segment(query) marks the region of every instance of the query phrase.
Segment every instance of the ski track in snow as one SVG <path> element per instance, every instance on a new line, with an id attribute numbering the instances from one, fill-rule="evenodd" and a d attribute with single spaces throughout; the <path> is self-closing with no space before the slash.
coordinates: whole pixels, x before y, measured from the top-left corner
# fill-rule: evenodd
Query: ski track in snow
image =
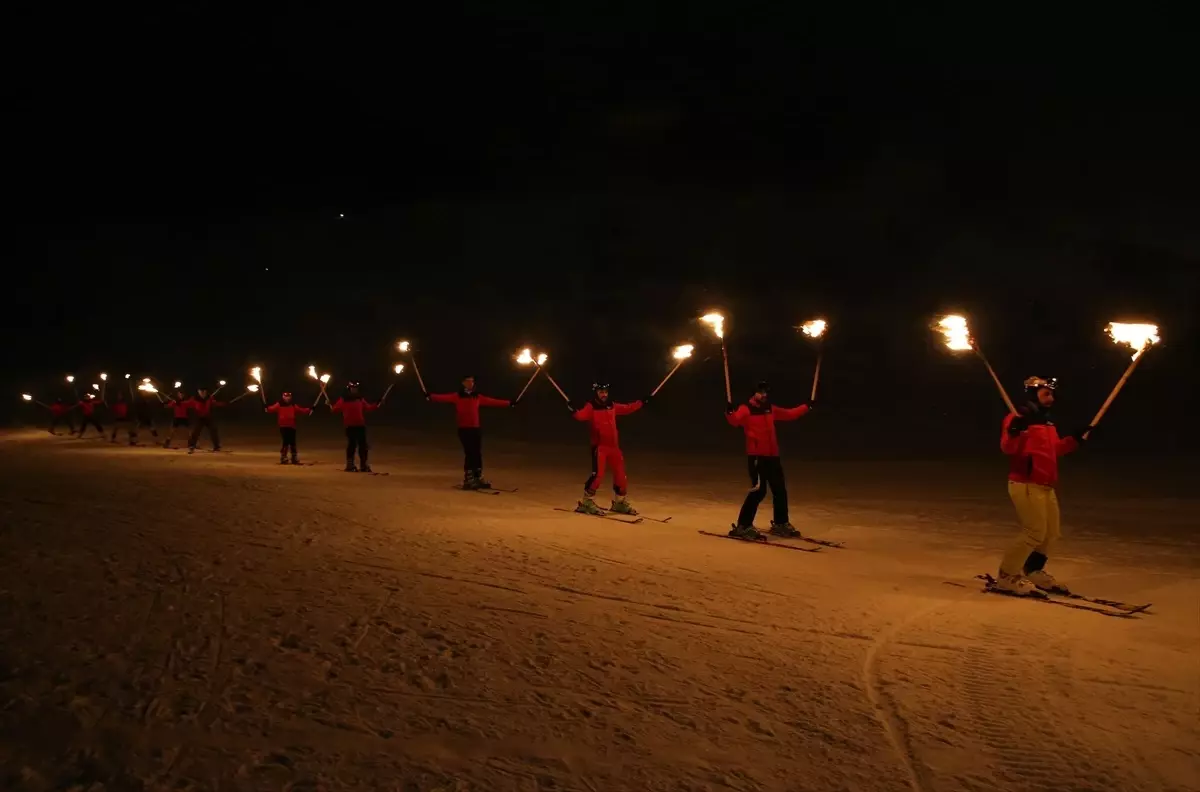
<path id="1" fill-rule="evenodd" d="M 989 567 L 1014 530 L 999 486 L 994 503 L 932 488 L 918 503 L 904 487 L 891 497 L 887 475 L 863 476 L 863 498 L 848 496 L 840 480 L 801 476 L 792 511 L 802 530 L 847 543 L 852 552 L 780 553 L 696 535 L 726 524 L 743 492 L 736 469 L 719 460 L 708 477 L 690 463 L 647 465 L 639 508 L 675 516 L 669 525 L 585 521 L 547 508 L 571 503 L 579 485 L 573 458 L 506 465 L 498 454 L 489 471 L 521 492 L 471 500 L 446 492 L 459 459 L 375 441 L 372 463 L 392 476 L 366 479 L 339 472 L 340 444 L 305 442 L 305 455 L 323 464 L 296 469 L 273 465 L 276 448 L 229 432 L 233 455 L 184 455 L 20 433 L 1 433 L 0 480 L 0 790 L 401 790 L 411 792 L 891 790 L 902 792 L 1087 790 L 1176 791 L 1200 789 L 1200 624 L 1196 619 L 1200 550 L 1183 527 L 1200 523 L 1195 501 L 1156 501 L 1149 526 L 1144 511 L 1104 500 L 1085 530 L 1073 531 L 1085 495 L 1065 499 L 1065 541 L 1055 569 L 1083 592 L 1156 603 L 1152 614 L 1125 621 L 981 594 L 973 575 Z M 823 486 L 842 493 L 820 501 Z"/>

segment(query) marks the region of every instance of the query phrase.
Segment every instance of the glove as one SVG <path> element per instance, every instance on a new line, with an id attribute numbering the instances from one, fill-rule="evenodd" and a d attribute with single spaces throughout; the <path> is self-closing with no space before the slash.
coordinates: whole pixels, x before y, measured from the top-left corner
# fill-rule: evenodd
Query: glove
<path id="1" fill-rule="evenodd" d="M 804 402 L 803 401 L 803 405 L 807 407 L 810 412 L 814 410 L 816 405 L 814 401 L 809 400 Z"/>
<path id="2" fill-rule="evenodd" d="M 430 401 L 431 399 L 430 393 L 427 391 L 422 391 L 423 398 L 427 401 Z"/>
<path id="3" fill-rule="evenodd" d="M 513 399 L 515 400 L 510 400 L 509 405 L 510 408 L 514 408 L 519 405 L 519 400 Z"/>
<path id="4" fill-rule="evenodd" d="M 652 399 L 652 396 L 647 395 L 640 400 L 643 407 L 649 405 Z"/>
<path id="5" fill-rule="evenodd" d="M 1029 425 L 1029 419 L 1027 415 L 1019 415 L 1010 421 L 1007 431 L 1010 437 L 1015 437 L 1021 434 Z"/>
<path id="6" fill-rule="evenodd" d="M 1071 435 L 1080 445 L 1084 444 L 1089 439 L 1084 435 L 1086 435 L 1093 431 L 1095 427 L 1094 425 L 1089 425 L 1077 431 Z"/>
<path id="7" fill-rule="evenodd" d="M 569 412 L 574 413 L 577 411 L 572 405 L 569 401 L 565 404 Z"/>
<path id="8" fill-rule="evenodd" d="M 727 402 L 725 409 L 726 414 L 732 414 L 735 410 L 733 403 Z"/>

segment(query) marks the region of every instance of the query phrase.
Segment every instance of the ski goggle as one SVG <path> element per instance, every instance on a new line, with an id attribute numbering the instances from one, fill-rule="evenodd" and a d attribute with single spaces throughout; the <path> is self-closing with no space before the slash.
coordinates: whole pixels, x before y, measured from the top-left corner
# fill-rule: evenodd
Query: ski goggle
<path id="1" fill-rule="evenodd" d="M 286 400 L 291 400 L 292 398 L 292 393 L 290 392 L 283 392 L 280 397 Z"/>
<path id="2" fill-rule="evenodd" d="M 593 383 L 592 387 L 593 391 L 607 391 L 610 389 L 610 385 L 607 383 Z"/>
<path id="3" fill-rule="evenodd" d="M 1024 386 L 1028 389 L 1039 389 L 1044 388 L 1054 391 L 1057 386 L 1057 378 L 1051 378 L 1048 379 L 1036 376 L 1027 378 L 1024 382 Z"/>

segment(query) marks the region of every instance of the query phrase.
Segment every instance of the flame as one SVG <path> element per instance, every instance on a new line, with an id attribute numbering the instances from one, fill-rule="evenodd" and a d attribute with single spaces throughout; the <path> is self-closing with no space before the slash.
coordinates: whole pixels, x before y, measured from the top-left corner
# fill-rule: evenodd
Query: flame
<path id="1" fill-rule="evenodd" d="M 103 381 L 107 381 L 107 374 L 105 373 L 101 373 L 99 378 Z"/>
<path id="2" fill-rule="evenodd" d="M 406 340 L 401 340 L 397 345 L 398 351 L 405 353 L 409 352 L 411 348 L 410 342 Z"/>
<path id="3" fill-rule="evenodd" d="M 127 373 L 127 374 L 124 375 L 124 379 L 128 380 L 129 379 L 131 378 L 131 375 Z"/>
<path id="4" fill-rule="evenodd" d="M 101 386 L 97 383 L 92 383 L 92 388 L 97 391 L 99 391 Z"/>
<path id="5" fill-rule="evenodd" d="M 683 360 L 691 357 L 694 347 L 692 344 L 684 344 L 674 348 L 672 355 L 674 359 Z"/>
<path id="6" fill-rule="evenodd" d="M 949 315 L 942 318 L 935 328 L 944 335 L 947 348 L 958 352 L 974 349 L 966 318 L 956 315 Z"/>
<path id="7" fill-rule="evenodd" d="M 516 362 L 521 365 L 528 365 L 536 363 L 537 366 L 542 366 L 548 358 L 548 354 L 542 353 L 538 354 L 535 360 L 532 351 L 528 348 L 524 348 L 515 358 Z"/>
<path id="8" fill-rule="evenodd" d="M 218 385 L 222 387 L 226 385 L 226 381 L 224 380 L 220 380 Z"/>
<path id="9" fill-rule="evenodd" d="M 322 384 L 327 384 L 331 378 L 330 374 L 327 373 L 322 375 L 319 379 Z"/>
<path id="10" fill-rule="evenodd" d="M 147 377 L 143 378 L 142 382 L 146 384 L 150 384 L 151 382 L 151 378 Z"/>
<path id="11" fill-rule="evenodd" d="M 257 382 L 261 383 L 262 375 L 262 368 L 257 366 L 251 369 L 250 372 L 251 377 Z"/>
<path id="12" fill-rule="evenodd" d="M 537 357 L 536 362 L 539 367 L 543 366 L 548 359 L 548 355 L 544 353 L 540 353 Z"/>
<path id="13" fill-rule="evenodd" d="M 318 374 L 315 365 L 310 364 L 307 368 L 307 375 L 314 379 L 318 379 Z"/>
<path id="14" fill-rule="evenodd" d="M 148 382 L 144 382 L 138 386 L 138 390 L 149 393 L 158 393 L 157 388 Z"/>
<path id="15" fill-rule="evenodd" d="M 247 386 L 247 391 L 253 393 L 257 393 L 259 390 L 259 384 L 251 384 Z"/>
<path id="16" fill-rule="evenodd" d="M 1136 360 L 1146 349 L 1152 345 L 1159 342 L 1158 326 L 1153 324 L 1125 323 L 1112 322 L 1106 327 L 1106 331 L 1114 343 L 1127 345 L 1135 351 L 1131 358 Z"/>
<path id="17" fill-rule="evenodd" d="M 181 388 L 183 382 L 179 381 L 174 381 L 174 386 L 176 389 Z"/>
<path id="18" fill-rule="evenodd" d="M 395 364 L 393 368 L 395 374 L 401 374 L 404 369 L 404 364 Z"/>
<path id="19" fill-rule="evenodd" d="M 30 402 L 34 399 L 33 398 L 31 394 L 22 394 L 23 401 Z"/>
<path id="20" fill-rule="evenodd" d="M 799 328 L 802 333 L 814 339 L 820 338 L 827 329 L 827 322 L 823 319 L 816 319 L 806 322 Z"/>
<path id="21" fill-rule="evenodd" d="M 72 375 L 67 375 L 65 379 L 67 383 L 72 383 L 75 381 L 75 377 Z"/>
<path id="22" fill-rule="evenodd" d="M 713 312 L 700 317 L 700 321 L 711 326 L 718 339 L 723 339 L 724 335 L 723 330 L 724 318 L 721 314 Z"/>

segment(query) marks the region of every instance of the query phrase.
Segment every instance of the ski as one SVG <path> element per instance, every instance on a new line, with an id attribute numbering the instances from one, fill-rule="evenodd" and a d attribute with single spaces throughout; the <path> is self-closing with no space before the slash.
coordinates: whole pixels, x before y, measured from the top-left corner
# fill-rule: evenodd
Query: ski
<path id="1" fill-rule="evenodd" d="M 375 476 L 387 476 L 391 474 L 387 472 L 368 471 L 370 472 L 365 472 L 366 475 Z M 355 470 L 343 470 L 343 472 L 354 474 L 363 474 L 365 471 Z"/>
<path id="2" fill-rule="evenodd" d="M 845 545 L 840 542 L 832 541 L 805 536 L 793 537 L 799 541 L 803 541 L 812 544 L 832 548 L 844 549 Z"/>
<path id="3" fill-rule="evenodd" d="M 1038 593 L 1051 597 L 1059 597 L 1086 602 L 1111 608 L 1130 614 L 1135 614 L 1145 612 L 1151 607 L 1152 603 L 1136 605 L 1126 603 L 1119 601 L 1089 596 L 1072 592 L 1064 587 L 1059 587 L 1050 591 L 1038 590 Z M 994 588 L 997 582 L 990 574 L 984 573 L 975 577 L 985 582 L 985 587 Z"/>
<path id="4" fill-rule="evenodd" d="M 598 514 L 577 511 L 576 509 L 570 509 L 558 507 L 554 507 L 554 510 L 564 512 L 585 516 L 611 520 L 628 524 L 638 524 L 644 521 L 642 517 L 627 518 L 606 512 Z"/>
<path id="5" fill-rule="evenodd" d="M 1016 599 L 1033 601 L 1085 611 L 1116 618 L 1135 618 L 1134 614 L 1124 611 L 1108 609 L 1102 606 L 1092 606 L 1055 598 L 1040 590 L 1028 595 L 1022 595 L 1013 593 L 985 584 L 982 592 L 1002 595 Z"/>
<path id="6" fill-rule="evenodd" d="M 483 494 L 496 495 L 503 493 L 514 493 L 518 491 L 518 488 L 496 488 L 492 487 L 470 488 L 465 488 L 460 485 L 453 485 L 453 489 L 466 492 L 475 492 Z"/>
<path id="7" fill-rule="evenodd" d="M 707 536 L 732 540 L 749 544 L 767 546 L 776 548 L 809 553 L 816 553 L 820 552 L 820 548 L 808 548 L 784 543 L 772 540 L 768 540 L 765 536 L 760 535 L 758 539 L 743 539 L 725 534 L 699 530 L 698 533 Z"/>
<path id="8" fill-rule="evenodd" d="M 647 516 L 643 516 L 643 519 L 649 520 L 655 522 L 664 524 L 669 523 L 673 518 L 669 516 L 665 518 L 656 518 Z"/>

